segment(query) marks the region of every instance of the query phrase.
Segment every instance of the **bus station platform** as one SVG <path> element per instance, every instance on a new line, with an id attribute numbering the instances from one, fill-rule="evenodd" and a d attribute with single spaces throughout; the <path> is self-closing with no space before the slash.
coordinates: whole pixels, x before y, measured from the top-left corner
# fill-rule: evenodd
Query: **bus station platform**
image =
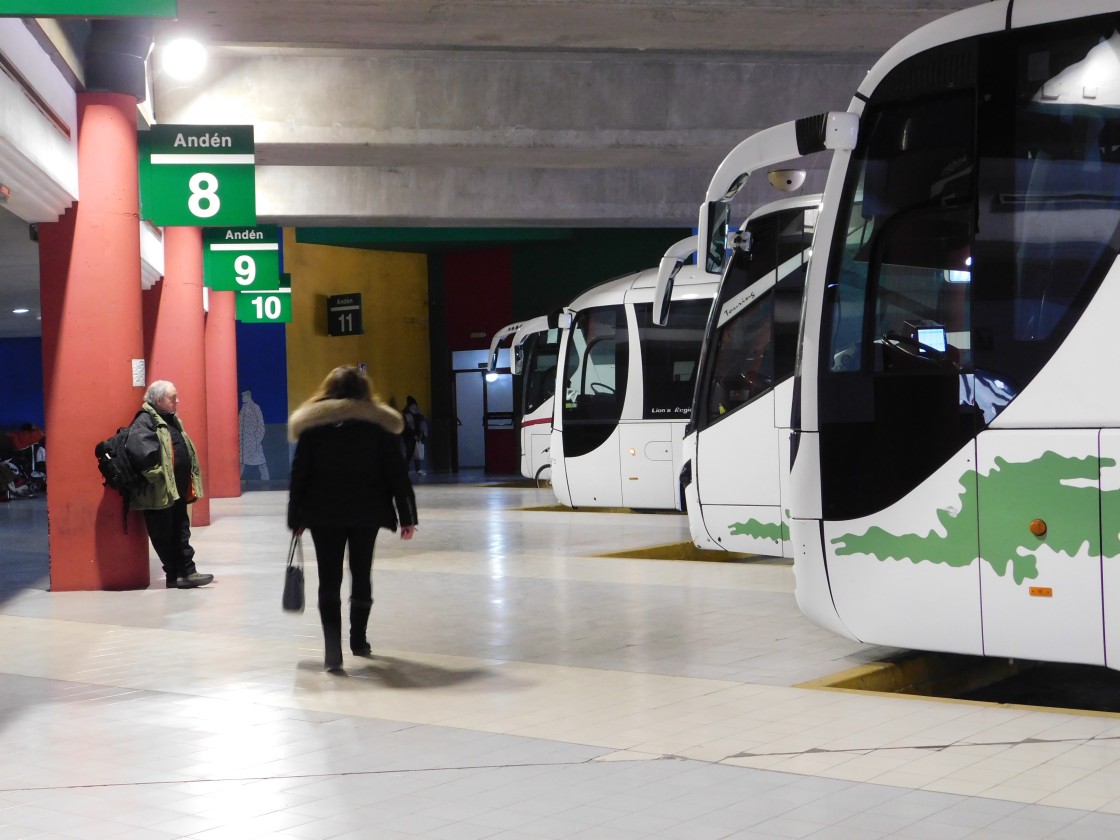
<path id="1" fill-rule="evenodd" d="M 550 489 L 424 480 L 416 486 L 421 525 L 411 543 L 383 531 L 375 554 L 370 658 L 351 657 L 344 643 L 344 674 L 324 672 L 312 547 L 307 539 L 309 609 L 298 616 L 282 612 L 286 492 L 273 490 L 212 501 L 212 525 L 194 530 L 198 566 L 217 580 L 199 590 L 166 590 L 153 556 L 153 587 L 140 592 L 47 592 L 45 506 L 40 498 L 0 507 L 0 838 L 113 838 L 120 840 L 295 838 L 444 838 L 450 840 L 805 838 L 986 838 L 1096 838 L 1120 835 L 1120 716 L 813 687 L 832 675 L 868 667 L 899 652 L 846 641 L 810 624 L 796 608 L 792 565 L 773 561 L 700 562 L 604 556 L 689 539 L 684 515 L 533 510 L 553 503 Z"/>

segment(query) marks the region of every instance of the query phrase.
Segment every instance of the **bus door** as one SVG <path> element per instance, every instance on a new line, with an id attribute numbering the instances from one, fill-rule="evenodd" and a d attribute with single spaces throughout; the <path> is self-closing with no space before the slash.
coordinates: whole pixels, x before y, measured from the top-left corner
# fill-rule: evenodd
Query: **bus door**
<path id="1" fill-rule="evenodd" d="M 539 480 L 549 477 L 552 422 L 559 355 L 560 331 L 555 328 L 535 333 L 525 340 L 522 352 L 522 382 L 520 410 L 520 454 L 521 472 L 524 477 Z"/>
<path id="2" fill-rule="evenodd" d="M 1116 85 L 1120 77 L 1114 58 L 1116 14 L 1010 33 L 986 45 L 993 52 L 979 65 L 1001 85 L 1016 91 L 1002 105 L 988 98 L 979 101 L 976 299 L 974 325 L 978 396 L 981 370 L 998 372 L 994 406 L 1003 410 L 979 439 L 985 654 L 1013 656 L 1016 649 L 1035 659 L 1105 663 L 1107 622 L 1119 627 L 1101 597 L 1117 591 L 1114 559 L 1117 554 L 1116 457 L 1120 452 L 1116 432 L 1100 428 L 1115 423 L 1114 403 L 1095 395 L 1112 391 L 1108 368 L 1115 337 L 1115 274 L 1120 228 L 1120 108 L 1115 100 L 1097 96 L 1097 85 Z"/>
<path id="3" fill-rule="evenodd" d="M 988 656 L 1015 656 L 1017 650 L 1031 650 L 1033 659 L 1104 664 L 1100 536 L 1101 532 L 1099 432 L 1093 429 L 1013 429 L 985 431 L 978 439 L 978 483 L 984 651 Z"/>
<path id="4" fill-rule="evenodd" d="M 782 490 L 789 473 L 789 430 L 795 359 L 805 276 L 816 209 L 798 206 L 750 221 L 750 250 L 735 249 L 711 314 L 694 420 L 697 444 L 693 471 L 704 527 L 712 541 L 725 550 L 790 557 L 789 535 Z"/>
<path id="5" fill-rule="evenodd" d="M 861 136 L 838 213 L 825 311 L 828 324 L 822 348 L 818 398 L 822 507 L 830 589 L 839 617 L 855 636 L 865 642 L 976 654 L 983 652 L 977 515 L 976 435 L 983 421 L 978 412 L 972 319 L 973 285 L 974 92 L 965 88 L 924 98 L 892 96 L 884 105 L 870 104 L 861 121 Z M 952 54 L 936 66 L 950 70 L 971 65 Z M 928 75 L 924 65 L 913 68 L 915 85 Z"/>
<path id="6" fill-rule="evenodd" d="M 619 443 L 622 478 L 623 505 L 632 508 L 681 509 L 679 478 L 684 429 L 690 416 L 702 342 L 712 300 L 710 293 L 686 297 L 688 287 L 682 287 L 670 305 L 664 326 L 654 326 L 653 303 L 636 303 L 634 310 L 640 356 L 634 375 L 641 377 L 641 404 L 627 409 L 628 422 L 621 423 Z"/>
<path id="7" fill-rule="evenodd" d="M 1114 668 L 1120 660 L 1120 606 L 1108 606 L 1120 604 L 1120 429 L 1105 429 L 1100 432 L 1102 565 L 1103 602 L 1106 606 L 1103 618 L 1105 652 L 1108 666 Z"/>
<path id="8" fill-rule="evenodd" d="M 568 333 L 563 383 L 563 402 L 560 413 L 563 428 L 553 434 L 554 442 L 559 437 L 560 446 L 553 446 L 552 459 L 556 461 L 558 454 L 563 458 L 562 472 L 554 470 L 554 481 L 561 473 L 573 506 L 613 507 L 622 505 L 618 440 L 617 434 L 626 393 L 630 362 L 630 341 L 625 305 L 619 304 L 588 309 L 579 313 Z"/>

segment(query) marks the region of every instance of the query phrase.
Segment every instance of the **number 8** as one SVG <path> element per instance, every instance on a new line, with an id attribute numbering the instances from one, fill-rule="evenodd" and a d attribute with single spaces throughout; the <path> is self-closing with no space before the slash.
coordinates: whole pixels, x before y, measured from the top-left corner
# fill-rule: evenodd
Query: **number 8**
<path id="1" fill-rule="evenodd" d="M 192 176 L 189 182 L 191 196 L 188 202 L 189 209 L 192 214 L 200 218 L 210 218 L 218 213 L 221 203 L 217 191 L 219 187 L 218 179 L 213 174 L 205 172 L 198 172 Z"/>

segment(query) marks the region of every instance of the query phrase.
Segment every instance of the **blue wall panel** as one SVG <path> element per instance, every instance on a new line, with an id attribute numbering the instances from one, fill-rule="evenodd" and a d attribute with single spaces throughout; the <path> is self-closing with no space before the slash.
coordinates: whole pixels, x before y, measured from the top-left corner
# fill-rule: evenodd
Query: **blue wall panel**
<path id="1" fill-rule="evenodd" d="M 284 324 L 246 324 L 238 322 L 236 328 L 238 375 L 238 393 L 250 389 L 254 400 L 261 408 L 266 424 L 287 423 L 288 410 L 286 350 L 286 333 Z"/>
<path id="2" fill-rule="evenodd" d="M 14 429 L 25 423 L 32 423 L 43 427 L 45 414 L 41 338 L 0 338 L 0 429 Z"/>

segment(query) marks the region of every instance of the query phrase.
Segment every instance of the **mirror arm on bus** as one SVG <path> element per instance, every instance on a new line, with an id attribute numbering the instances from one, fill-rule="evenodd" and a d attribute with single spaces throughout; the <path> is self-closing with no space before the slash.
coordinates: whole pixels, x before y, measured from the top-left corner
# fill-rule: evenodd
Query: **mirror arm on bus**
<path id="1" fill-rule="evenodd" d="M 510 346 L 510 371 L 515 375 L 520 375 L 522 371 L 523 360 L 522 356 L 524 343 L 533 335 L 549 331 L 557 328 L 556 317 L 559 310 L 549 315 L 541 316 L 519 323 L 514 333 Z M 497 354 L 492 350 L 492 356 L 496 365 Z"/>
<path id="2" fill-rule="evenodd" d="M 689 257 L 696 253 L 698 236 L 690 236 L 677 242 L 666 251 L 659 264 L 652 309 L 652 321 L 654 325 L 665 326 L 668 320 L 669 308 L 675 277 Z"/>
<path id="3" fill-rule="evenodd" d="M 858 138 L 858 115 L 846 112 L 828 112 L 777 125 L 759 132 L 745 139 L 728 154 L 717 169 L 707 190 L 705 202 L 730 201 L 754 172 L 797 157 L 828 150 L 853 150 Z"/>
<path id="4" fill-rule="evenodd" d="M 487 372 L 493 373 L 497 367 L 497 363 L 501 346 L 505 339 L 514 334 L 523 326 L 523 322 L 517 322 L 504 327 L 495 334 L 490 347 L 490 352 L 487 364 Z"/>
<path id="5" fill-rule="evenodd" d="M 802 156 L 823 151 L 852 151 L 858 140 L 859 116 L 848 112 L 832 111 L 780 124 L 756 133 L 742 141 L 726 156 L 717 169 L 708 188 L 702 207 L 698 230 L 709 241 L 698 243 L 698 252 L 708 254 L 717 243 L 712 241 L 713 228 L 710 217 L 713 204 L 728 204 L 756 171 Z"/>

